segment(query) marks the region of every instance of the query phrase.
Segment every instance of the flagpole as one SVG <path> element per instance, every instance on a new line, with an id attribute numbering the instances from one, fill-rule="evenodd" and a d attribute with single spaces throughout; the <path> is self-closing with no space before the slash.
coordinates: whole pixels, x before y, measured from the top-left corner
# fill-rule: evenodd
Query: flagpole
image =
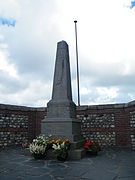
<path id="1" fill-rule="evenodd" d="M 78 50 L 77 37 L 77 20 L 74 21 L 75 25 L 75 32 L 76 46 L 76 56 L 77 70 L 77 84 L 78 98 L 78 106 L 80 106 L 80 96 L 79 83 L 79 71 L 78 58 Z"/>

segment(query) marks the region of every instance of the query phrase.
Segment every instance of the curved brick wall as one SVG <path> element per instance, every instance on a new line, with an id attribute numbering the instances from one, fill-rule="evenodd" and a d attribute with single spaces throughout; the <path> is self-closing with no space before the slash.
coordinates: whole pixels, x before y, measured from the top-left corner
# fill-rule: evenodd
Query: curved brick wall
<path id="1" fill-rule="evenodd" d="M 103 146 L 107 146 L 126 147 L 134 149 L 135 149 L 135 101 L 125 104 L 102 105 L 88 106 L 84 106 L 78 107 L 77 112 L 77 117 L 82 120 L 82 133 L 85 138 L 95 139 L 96 140 Z"/>
<path id="2" fill-rule="evenodd" d="M 40 134 L 40 128 L 41 121 L 44 117 L 46 113 L 46 108 L 33 108 L 20 106 L 6 105 L 0 104 L 0 146 L 15 145 L 22 144 L 22 142 L 26 139 L 28 139 L 30 141 L 38 135 Z"/>
<path id="3" fill-rule="evenodd" d="M 82 123 L 81 128 L 82 126 L 82 134 L 84 138 L 90 138 L 91 140 L 95 140 L 99 142 L 103 146 L 108 146 L 127 147 L 135 149 L 135 101 L 125 104 L 102 105 L 88 106 L 83 106 L 77 107 L 77 119 L 81 119 Z M 0 147 L 10 145 L 14 145 L 21 144 L 25 138 L 30 141 L 38 135 L 40 134 L 41 128 L 41 122 L 44 118 L 46 114 L 46 108 L 33 108 L 20 106 L 6 105 L 0 104 Z"/>

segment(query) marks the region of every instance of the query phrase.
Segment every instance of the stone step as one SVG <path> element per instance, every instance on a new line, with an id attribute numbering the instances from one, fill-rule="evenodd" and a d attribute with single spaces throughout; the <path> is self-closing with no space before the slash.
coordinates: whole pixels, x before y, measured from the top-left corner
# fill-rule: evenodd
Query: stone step
<path id="1" fill-rule="evenodd" d="M 85 143 L 85 141 L 86 140 L 82 139 L 81 140 L 73 142 L 71 142 L 70 149 L 78 149 L 83 147 Z"/>
<path id="2" fill-rule="evenodd" d="M 69 152 L 69 154 L 68 159 L 71 160 L 78 160 L 82 159 L 85 155 L 86 154 L 86 150 L 83 148 L 79 148 L 81 149 L 73 149 L 72 151 L 72 148 Z"/>

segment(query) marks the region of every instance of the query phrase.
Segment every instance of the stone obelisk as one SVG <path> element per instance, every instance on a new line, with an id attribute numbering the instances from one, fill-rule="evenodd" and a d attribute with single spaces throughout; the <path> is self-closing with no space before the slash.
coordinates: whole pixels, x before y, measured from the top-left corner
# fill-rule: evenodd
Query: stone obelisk
<path id="1" fill-rule="evenodd" d="M 42 121 L 41 126 L 41 133 L 47 135 L 51 134 L 56 138 L 66 138 L 70 139 L 71 143 L 71 149 L 69 153 L 70 159 L 79 159 L 85 154 L 84 150 L 80 148 L 83 146 L 84 142 L 81 135 L 81 122 L 77 119 L 76 118 L 76 106 L 72 99 L 71 81 L 70 70 L 69 54 L 68 45 L 65 41 L 62 41 L 57 43 L 57 52 L 56 56 L 55 69 L 53 83 L 53 87 L 52 98 L 47 104 L 47 114 L 46 118 Z"/>

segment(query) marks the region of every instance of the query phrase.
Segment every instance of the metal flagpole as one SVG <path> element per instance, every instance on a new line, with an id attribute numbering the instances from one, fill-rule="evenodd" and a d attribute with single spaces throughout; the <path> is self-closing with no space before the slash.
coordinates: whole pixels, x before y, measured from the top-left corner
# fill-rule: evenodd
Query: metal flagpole
<path id="1" fill-rule="evenodd" d="M 78 106 L 80 106 L 80 94 L 79 90 L 80 92 L 79 87 L 79 71 L 78 58 L 78 51 L 77 38 L 77 20 L 74 21 L 75 25 L 75 32 L 76 46 L 76 56 L 77 70 L 77 80 L 78 94 Z"/>

